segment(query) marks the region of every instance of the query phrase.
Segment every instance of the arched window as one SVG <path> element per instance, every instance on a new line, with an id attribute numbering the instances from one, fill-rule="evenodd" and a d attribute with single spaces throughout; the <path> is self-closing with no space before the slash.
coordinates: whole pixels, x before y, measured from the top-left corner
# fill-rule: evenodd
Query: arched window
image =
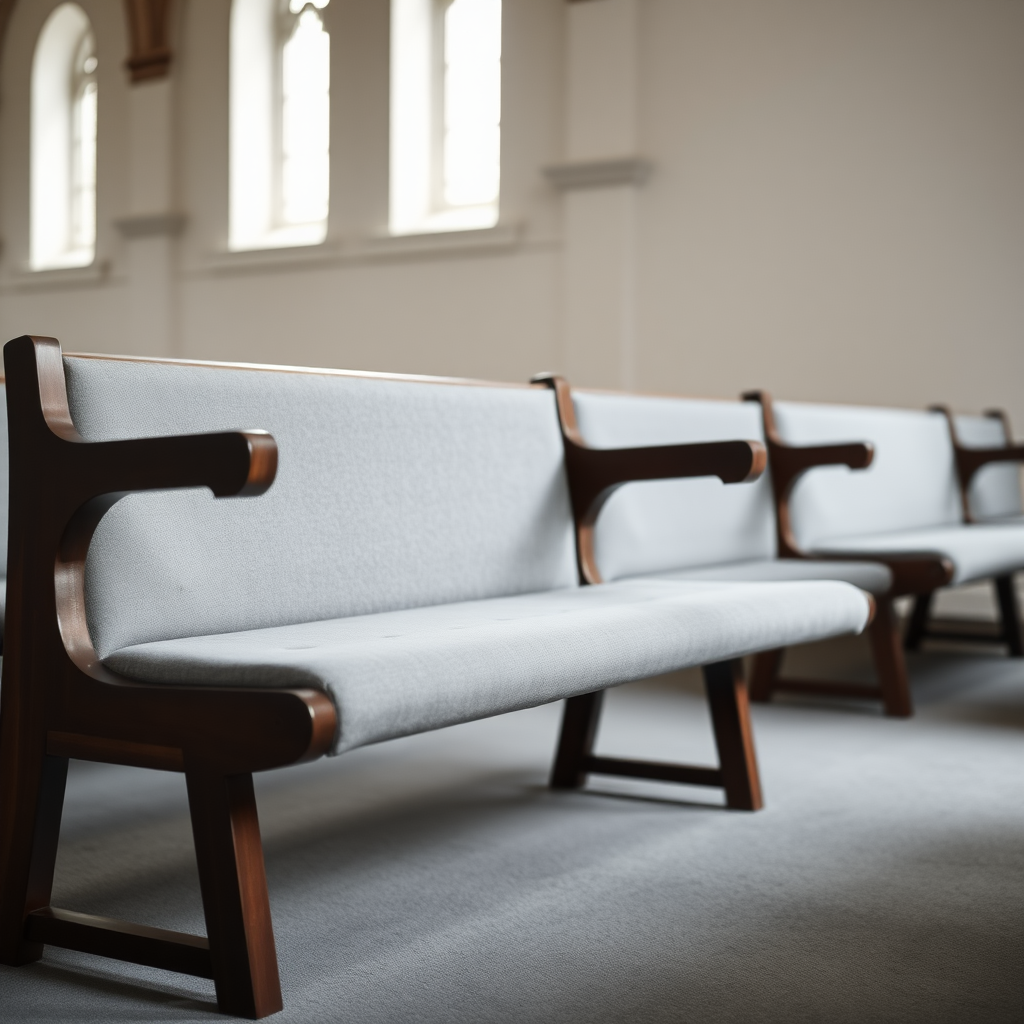
<path id="1" fill-rule="evenodd" d="M 94 36 L 87 14 L 75 3 L 63 3 L 50 14 L 40 34 L 33 59 L 31 89 L 31 151 L 30 266 L 36 270 L 90 265 L 94 260 L 96 231 L 97 65 Z"/>
<path id="2" fill-rule="evenodd" d="M 229 246 L 234 250 L 320 243 L 326 235 L 329 194 L 329 117 L 330 43 L 322 12 L 330 0 L 235 0 L 232 7 L 230 65 L 230 181 Z"/>
<path id="3" fill-rule="evenodd" d="M 392 0 L 391 229 L 393 233 L 490 227 L 497 222 L 500 175 L 501 48 L 501 0 Z"/>

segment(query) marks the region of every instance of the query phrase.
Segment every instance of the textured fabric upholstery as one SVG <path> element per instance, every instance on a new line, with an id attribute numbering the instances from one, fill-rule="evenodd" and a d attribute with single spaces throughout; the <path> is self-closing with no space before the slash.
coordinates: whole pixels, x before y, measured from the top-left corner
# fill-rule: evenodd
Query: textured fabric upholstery
<path id="1" fill-rule="evenodd" d="M 814 559 L 772 559 L 727 563 L 717 565 L 673 570 L 652 574 L 658 579 L 754 582 L 774 582 L 808 580 L 835 580 L 847 582 L 877 596 L 882 596 L 888 593 L 892 585 L 893 575 L 890 569 L 882 563 L 867 561 L 830 561 Z"/>
<path id="2" fill-rule="evenodd" d="M 595 552 L 599 569 L 606 580 L 657 573 L 667 578 L 747 581 L 821 579 L 845 580 L 876 594 L 886 594 L 893 580 L 889 569 L 878 563 L 842 563 L 776 559 L 775 522 L 770 476 L 767 472 L 754 483 L 727 486 L 714 478 L 634 483 L 620 488 L 603 508 L 595 528 Z M 760 405 L 749 402 L 704 400 L 576 391 L 572 392 L 580 432 L 589 445 L 600 448 L 670 444 L 739 439 L 764 440 Z"/>
<path id="3" fill-rule="evenodd" d="M 759 584 L 631 581 L 581 589 L 577 584 L 572 525 L 553 393 L 540 389 L 357 377 L 339 374 L 66 357 L 69 399 L 75 424 L 88 441 L 254 427 L 268 429 L 278 441 L 278 478 L 265 496 L 222 501 L 197 491 L 131 495 L 102 519 L 89 553 L 86 574 L 87 614 L 92 637 L 104 664 L 135 680 L 187 684 L 321 687 L 340 711 L 336 750 L 508 711 L 675 669 L 864 628 L 870 606 L 863 592 L 841 582 Z"/>
<path id="4" fill-rule="evenodd" d="M 105 663 L 129 677 L 145 681 L 257 686 L 305 685 L 327 690 L 338 708 L 340 722 L 335 751 L 538 704 L 667 671 L 863 629 L 868 617 L 868 602 L 862 591 L 840 582 L 752 584 L 639 580 L 504 598 L 406 610 L 237 633 L 146 643 L 112 653 Z"/>
<path id="5" fill-rule="evenodd" d="M 995 463 L 982 467 L 972 479 L 968 494 L 972 514 L 978 521 L 1018 519 L 1024 516 L 1021 498 L 1020 463 Z M 1011 440 L 1006 437 L 1002 421 L 996 417 L 959 415 L 955 419 L 958 437 L 963 447 L 992 448 L 1005 447 Z"/>
<path id="6" fill-rule="evenodd" d="M 951 584 L 956 585 L 1007 574 L 1024 569 L 1024 524 L 971 524 L 969 525 L 875 534 L 831 539 L 814 552 L 826 558 L 829 554 L 912 553 L 938 554 L 949 558 L 956 568 Z"/>
<path id="7" fill-rule="evenodd" d="M 676 568 L 743 560 L 764 560 L 775 556 L 775 532 L 770 478 L 765 473 L 756 483 L 724 486 L 716 477 L 631 483 L 616 491 L 603 508 L 595 528 L 595 554 L 602 577 L 607 580 Z M 752 403 L 671 398 L 573 391 L 573 398 L 580 431 L 586 442 L 597 449 L 743 439 L 763 440 L 760 408 Z"/>
<path id="8" fill-rule="evenodd" d="M 147 641 L 242 630 L 572 586 L 576 581 L 573 534 L 553 395 L 544 389 L 452 385 L 337 375 L 65 357 L 73 421 L 87 441 L 256 427 L 271 431 L 279 447 L 278 478 L 265 496 L 216 500 L 206 490 L 137 494 L 121 500 L 101 521 L 88 556 L 86 590 L 89 628 L 100 658 L 119 648 Z"/>
<path id="9" fill-rule="evenodd" d="M 942 414 L 908 410 L 777 402 L 774 409 L 782 440 L 797 446 L 866 441 L 876 446 L 871 467 L 854 471 L 842 466 L 816 468 L 799 479 L 792 492 L 790 504 L 795 538 L 804 551 L 818 551 L 834 538 L 900 531 L 960 523 L 962 516 L 951 441 L 946 421 Z"/>
<path id="10" fill-rule="evenodd" d="M 805 474 L 794 487 L 791 503 L 794 531 L 800 546 L 813 555 L 929 554 L 947 557 L 955 566 L 953 585 L 1010 573 L 1024 567 L 1024 524 L 963 524 L 953 449 L 945 416 L 939 413 L 844 406 L 824 406 L 776 402 L 776 416 L 782 440 L 797 446 L 868 440 L 875 445 L 875 458 L 867 470 L 851 471 L 843 467 L 822 467 Z M 969 429 L 972 438 L 988 441 Z"/>

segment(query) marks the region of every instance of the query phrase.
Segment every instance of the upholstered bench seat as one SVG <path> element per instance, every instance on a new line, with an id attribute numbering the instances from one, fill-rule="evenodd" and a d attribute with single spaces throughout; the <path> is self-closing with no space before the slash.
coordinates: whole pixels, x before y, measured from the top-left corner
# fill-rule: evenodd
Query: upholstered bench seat
<path id="1" fill-rule="evenodd" d="M 967 529 L 960 525 L 943 526 L 822 540 L 809 550 L 813 555 L 823 557 L 833 554 L 841 554 L 867 557 L 893 555 L 921 555 L 948 559 L 955 566 L 950 585 L 959 585 L 1024 569 L 1024 526 L 1007 523 L 973 524 Z"/>
<path id="2" fill-rule="evenodd" d="M 339 713 L 334 753 L 366 744 L 536 705 L 680 668 L 724 660 L 770 647 L 863 630 L 869 613 L 861 593 L 843 583 L 726 584 L 645 580 L 411 609 L 248 631 L 145 643 L 124 648 L 106 659 L 107 665 L 126 677 L 146 682 L 238 686 L 315 687 L 329 693 Z"/>
<path id="3" fill-rule="evenodd" d="M 877 609 L 870 633 L 881 685 L 837 687 L 833 681 L 786 680 L 776 673 L 785 644 L 780 644 L 757 659 L 751 696 L 766 700 L 775 688 L 881 698 L 890 714 L 909 714 L 910 698 L 904 663 L 893 640 L 894 623 L 892 605 L 894 574 L 883 562 L 851 558 L 837 559 L 778 557 L 785 548 L 775 514 L 771 476 L 767 474 L 746 487 L 727 487 L 713 478 L 643 481 L 625 485 L 611 495 L 593 529 L 593 570 L 604 580 L 646 579 L 746 583 L 834 580 L 851 584 L 875 596 Z M 715 442 L 732 437 L 765 439 L 760 407 L 750 402 L 571 390 L 563 380 L 558 387 L 563 418 L 572 417 L 583 442 L 601 448 L 644 445 Z"/>
<path id="4" fill-rule="evenodd" d="M 826 581 L 745 583 L 650 580 L 580 586 L 585 513 L 626 480 L 713 477 L 741 488 L 764 470 L 764 446 L 740 435 L 714 443 L 579 451 L 561 435 L 556 399 L 546 388 L 313 370 L 62 355 L 55 340 L 24 337 L 6 345 L 11 460 L 10 589 L 0 737 L 0 773 L 7 787 L 0 808 L 0 962 L 26 964 L 51 944 L 213 978 L 221 1010 L 258 1019 L 282 1007 L 252 774 L 370 743 L 567 698 L 551 785 L 577 789 L 594 773 L 715 787 L 731 809 L 757 810 L 762 800 L 740 657 L 763 649 L 861 631 L 872 616 L 870 596 L 847 583 Z M 208 939 L 117 922 L 48 906 L 69 757 L 185 773 Z M 600 756 L 593 750 L 605 687 L 699 664 L 703 668 L 719 764 L 713 767 Z"/>
<path id="5" fill-rule="evenodd" d="M 869 561 L 764 559 L 728 563 L 673 570 L 652 574 L 652 578 L 664 580 L 697 580 L 731 582 L 769 582 L 829 580 L 846 582 L 878 597 L 889 593 L 893 580 L 892 572 L 885 564 Z"/>

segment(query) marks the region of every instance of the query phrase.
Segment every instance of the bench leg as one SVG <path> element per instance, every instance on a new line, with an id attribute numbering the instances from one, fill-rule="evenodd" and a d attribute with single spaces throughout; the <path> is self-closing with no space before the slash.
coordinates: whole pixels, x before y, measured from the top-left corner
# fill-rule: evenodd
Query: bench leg
<path id="1" fill-rule="evenodd" d="M 725 790 L 727 806 L 733 809 L 754 811 L 763 807 L 763 801 L 749 713 L 748 696 L 740 660 L 733 660 L 704 666 L 703 671 L 719 758 L 723 786 Z"/>
<path id="2" fill-rule="evenodd" d="M 1018 657 L 1024 656 L 1024 640 L 1022 636 L 1020 616 L 1012 575 L 999 576 L 994 579 L 1001 620 L 1003 637 L 1008 645 L 1011 656 Z"/>
<path id="3" fill-rule="evenodd" d="M 933 591 L 918 595 L 915 599 L 913 610 L 908 625 L 904 642 L 904 648 L 909 651 L 916 651 L 920 649 L 921 642 L 927 632 L 927 626 L 934 595 Z"/>
<path id="4" fill-rule="evenodd" d="M 908 717 L 914 714 L 905 659 L 901 645 L 898 625 L 891 598 L 879 597 L 877 601 L 875 617 L 869 628 L 869 633 L 879 685 L 886 715 L 896 717 Z M 918 601 L 926 597 L 931 595 L 923 595 Z"/>
<path id="5" fill-rule="evenodd" d="M 566 699 L 559 743 L 551 778 L 551 787 L 555 789 L 578 789 L 586 783 L 586 764 L 592 752 L 603 701 L 604 691 L 598 691 Z"/>
<path id="6" fill-rule="evenodd" d="M 775 688 L 785 649 L 776 649 L 759 653 L 754 656 L 749 695 L 751 701 L 762 703 L 770 701 Z"/>
<path id="7" fill-rule="evenodd" d="M 5 756 L 2 799 L 0 803 L 0 955 L 0 963 L 16 966 L 36 961 L 42 956 L 43 943 L 27 940 L 25 933 L 27 914 L 49 906 L 58 843 L 68 767 L 68 758 L 41 755 L 30 765 L 23 759 L 13 767 Z"/>
<path id="8" fill-rule="evenodd" d="M 186 772 L 187 789 L 216 991 L 220 1012 L 256 1019 L 275 1013 L 283 1008 L 256 805 L 251 774 L 224 776 L 214 772 L 190 767 Z"/>

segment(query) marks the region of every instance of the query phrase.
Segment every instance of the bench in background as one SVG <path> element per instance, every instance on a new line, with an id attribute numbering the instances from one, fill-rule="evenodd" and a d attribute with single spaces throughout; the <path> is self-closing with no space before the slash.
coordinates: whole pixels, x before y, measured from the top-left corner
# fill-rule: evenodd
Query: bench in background
<path id="1" fill-rule="evenodd" d="M 934 411 L 945 415 L 953 448 L 964 522 L 1024 526 L 1024 508 L 1021 501 L 1020 462 L 1024 460 L 1024 447 L 1013 444 L 1010 424 L 1005 411 L 992 410 L 982 415 L 953 414 L 946 406 L 933 406 Z M 1004 644 L 1013 656 L 1024 656 L 1024 645 L 1018 604 L 1012 573 L 993 578 L 993 585 L 999 617 L 996 629 L 969 620 L 933 621 L 931 615 L 934 591 L 919 595 L 915 602 L 906 637 L 907 649 L 918 649 L 924 639 L 942 639 L 959 641 Z"/>
<path id="2" fill-rule="evenodd" d="M 870 559 L 886 563 L 895 576 L 892 594 L 923 598 L 943 586 L 1006 578 L 1024 567 L 1024 524 L 965 523 L 956 457 L 945 416 L 939 412 L 771 401 L 765 392 L 747 396 L 761 403 L 778 519 L 780 551 L 790 558 Z M 822 467 L 809 474 L 799 467 L 799 446 L 831 445 L 855 438 L 874 447 L 875 456 L 869 468 L 854 474 L 841 467 Z M 928 605 L 919 600 L 906 635 L 910 647 L 917 643 Z M 770 655 L 759 655 L 759 668 L 770 674 Z"/>
<path id="3" fill-rule="evenodd" d="M 870 632 L 880 682 L 878 686 L 772 678 L 773 687 L 882 700 L 888 714 L 907 715 L 912 707 L 902 651 L 892 638 L 895 621 L 891 605 L 893 574 L 885 564 L 863 560 L 828 560 L 780 558 L 770 480 L 767 476 L 744 488 L 726 488 L 712 478 L 634 483 L 611 496 L 600 519 L 594 525 L 582 572 L 591 582 L 637 578 L 752 582 L 825 579 L 844 580 L 872 594 L 878 605 Z M 579 435 L 581 441 L 602 448 L 655 444 L 713 442 L 730 437 L 763 438 L 761 411 L 749 402 L 680 398 L 570 389 L 564 380 L 550 376 L 549 383 L 558 392 L 564 432 Z M 800 452 L 806 466 L 843 459 L 858 466 L 870 462 L 870 450 L 861 444 Z M 751 698 L 767 700 L 764 672 L 752 680 Z M 775 665 L 782 652 L 771 654 Z"/>

